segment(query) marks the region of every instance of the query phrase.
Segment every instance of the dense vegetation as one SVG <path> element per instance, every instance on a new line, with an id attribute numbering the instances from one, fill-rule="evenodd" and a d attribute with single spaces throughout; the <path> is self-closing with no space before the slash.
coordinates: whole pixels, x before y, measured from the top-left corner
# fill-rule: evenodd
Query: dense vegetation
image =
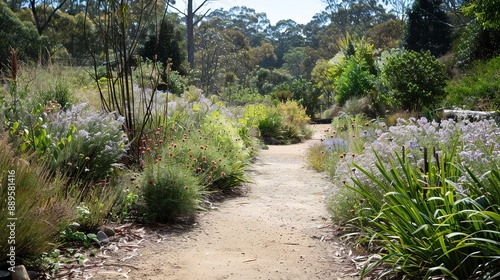
<path id="1" fill-rule="evenodd" d="M 16 175 L 16 216 L 39 226 L 17 228 L 16 256 L 21 263 L 36 260 L 55 270 L 58 262 L 48 256 L 55 247 L 76 242 L 88 246 L 96 240 L 95 229 L 107 221 L 167 222 L 188 220 L 206 205 L 214 193 L 232 193 L 243 183 L 251 182 L 244 172 L 259 146 L 297 143 L 312 136 L 307 125 L 311 119 L 334 118 L 327 139 L 310 150 L 308 157 L 312 167 L 330 172 L 335 185 L 329 203 L 332 219 L 346 230 L 348 239 L 369 252 L 379 252 L 364 266 L 363 275 L 379 271 L 379 276 L 425 278 L 445 276 L 454 279 L 483 278 L 497 275 L 500 233 L 499 224 L 500 177 L 498 173 L 500 133 L 495 121 L 440 120 L 440 109 L 499 111 L 500 25 L 495 1 L 367 1 L 326 1 L 326 8 L 305 25 L 285 19 L 271 25 L 265 14 L 243 6 L 211 11 L 188 0 L 186 13 L 165 1 L 79 1 L 67 0 L 0 1 L 0 65 L 2 84 L 0 100 L 0 134 L 1 200 L 6 202 L 13 169 Z M 0 260 L 8 255 L 6 230 L 0 233 Z M 7 228 L 7 215 L 0 215 L 0 227 Z M 7 213 L 7 205 L 1 204 L 2 213 Z"/>

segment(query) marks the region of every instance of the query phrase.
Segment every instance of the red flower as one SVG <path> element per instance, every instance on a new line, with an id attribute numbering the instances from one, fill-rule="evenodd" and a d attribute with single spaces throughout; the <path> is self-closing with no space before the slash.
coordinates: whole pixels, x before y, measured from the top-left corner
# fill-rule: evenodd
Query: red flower
<path id="1" fill-rule="evenodd" d="M 200 149 L 205 149 L 205 147 L 204 146 L 200 146 Z"/>
<path id="2" fill-rule="evenodd" d="M 153 180 L 149 180 L 148 184 L 149 183 L 151 185 L 155 184 L 154 183 L 154 181 Z"/>

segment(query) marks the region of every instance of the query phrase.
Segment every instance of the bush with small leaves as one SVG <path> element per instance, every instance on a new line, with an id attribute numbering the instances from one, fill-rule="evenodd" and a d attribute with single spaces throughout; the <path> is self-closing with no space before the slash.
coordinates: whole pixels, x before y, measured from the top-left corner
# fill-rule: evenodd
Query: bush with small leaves
<path id="1" fill-rule="evenodd" d="M 389 93 L 395 102 L 395 107 L 399 109 L 414 111 L 420 111 L 425 108 L 439 108 L 441 102 L 445 97 L 446 77 L 444 73 L 444 67 L 429 53 L 421 53 L 413 51 L 404 51 L 400 54 L 397 54 L 388 58 L 383 67 L 382 76 L 388 83 L 390 92 Z"/>

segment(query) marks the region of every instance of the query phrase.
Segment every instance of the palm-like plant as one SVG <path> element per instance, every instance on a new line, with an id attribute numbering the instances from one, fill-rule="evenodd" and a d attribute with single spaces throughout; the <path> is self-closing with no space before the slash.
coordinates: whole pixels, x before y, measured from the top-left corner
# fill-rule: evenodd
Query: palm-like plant
<path id="1" fill-rule="evenodd" d="M 500 277 L 500 210 L 499 206 L 500 182 L 500 174 L 497 169 L 477 178 L 468 168 L 459 166 L 455 148 L 443 153 L 432 161 L 428 161 L 426 170 L 418 170 L 411 166 L 403 154 L 390 162 L 390 167 L 386 167 L 378 154 L 376 165 L 383 178 L 379 179 L 366 170 L 354 164 L 363 173 L 385 193 L 384 200 L 380 201 L 372 195 L 369 187 L 353 178 L 354 185 L 347 186 L 365 197 L 371 207 L 364 210 L 371 212 L 365 219 L 365 229 L 371 236 L 370 242 L 382 248 L 382 253 L 371 258 L 366 264 L 362 272 L 362 277 L 378 271 L 377 278 L 400 277 L 412 279 L 432 279 L 436 277 L 454 279 L 488 279 Z M 462 182 L 463 176 L 468 176 L 467 184 Z"/>

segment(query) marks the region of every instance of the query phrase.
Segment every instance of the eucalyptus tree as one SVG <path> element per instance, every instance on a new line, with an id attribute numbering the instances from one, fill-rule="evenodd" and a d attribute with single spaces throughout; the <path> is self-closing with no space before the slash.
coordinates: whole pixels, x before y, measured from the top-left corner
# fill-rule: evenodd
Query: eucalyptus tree
<path id="1" fill-rule="evenodd" d="M 250 46 L 255 47 L 259 45 L 262 40 L 266 38 L 266 30 L 271 25 L 265 13 L 258 13 L 253 9 L 243 6 L 236 6 L 238 7 L 233 7 L 228 10 L 218 9 L 208 14 L 206 18 L 211 22 L 212 26 L 220 30 L 231 29 L 238 30 L 242 32 L 250 43 Z"/>
<path id="2" fill-rule="evenodd" d="M 276 25 L 272 26 L 268 29 L 268 35 L 272 42 L 274 46 L 277 59 L 275 67 L 280 68 L 283 64 L 283 59 L 285 54 L 291 49 L 295 47 L 301 47 L 305 46 L 305 39 L 302 30 L 302 25 L 301 25 L 290 19 L 286 20 L 281 20 L 276 23 Z"/>
<path id="3" fill-rule="evenodd" d="M 348 33 L 362 35 L 370 28 L 384 22 L 395 18 L 395 16 L 387 13 L 384 7 L 376 0 L 369 0 L 365 1 L 357 0 L 349 0 L 345 1 L 335 0 L 326 0 L 327 5 L 327 10 L 330 14 L 332 25 L 335 25 L 343 34 Z"/>
<path id="4" fill-rule="evenodd" d="M 210 9 L 204 10 L 204 9 L 210 1 L 208 0 L 204 0 L 199 4 L 195 4 L 193 0 L 187 0 L 186 5 L 187 6 L 185 11 L 180 10 L 174 6 L 170 6 L 184 16 L 186 20 L 187 47 L 188 58 L 188 62 L 191 68 L 195 68 L 195 28 L 204 18 L 210 11 Z M 167 0 L 167 4 L 169 1 Z"/>
<path id="5" fill-rule="evenodd" d="M 320 40 L 323 32 L 326 28 L 331 22 L 329 14 L 325 10 L 313 16 L 312 20 L 306 24 L 303 28 L 303 32 L 305 37 L 305 41 L 306 45 L 316 49 L 320 47 Z"/>
<path id="6" fill-rule="evenodd" d="M 42 35 L 44 31 L 54 16 L 65 4 L 69 0 L 56 0 L 58 1 L 50 0 L 29 0 L 28 3 L 29 7 L 31 10 L 35 24 L 39 34 Z"/>
<path id="7" fill-rule="evenodd" d="M 27 62 L 34 61 L 38 56 L 38 52 L 42 42 L 41 41 L 36 29 L 32 23 L 20 20 L 14 12 L 2 1 L 0 1 L 0 10 L 2 11 L 0 14 L 0 70 L 8 64 L 8 60 L 11 55 L 12 48 L 16 49 L 18 59 Z M 11 31 L 15 29 L 15 33 Z"/>
<path id="8" fill-rule="evenodd" d="M 442 10 L 443 0 L 416 0 L 413 5 L 411 10 L 408 11 L 408 19 L 402 41 L 402 45 L 405 49 L 417 51 L 429 51 L 436 57 L 442 55 L 448 51 L 451 43 L 451 28 L 446 13 Z"/>

